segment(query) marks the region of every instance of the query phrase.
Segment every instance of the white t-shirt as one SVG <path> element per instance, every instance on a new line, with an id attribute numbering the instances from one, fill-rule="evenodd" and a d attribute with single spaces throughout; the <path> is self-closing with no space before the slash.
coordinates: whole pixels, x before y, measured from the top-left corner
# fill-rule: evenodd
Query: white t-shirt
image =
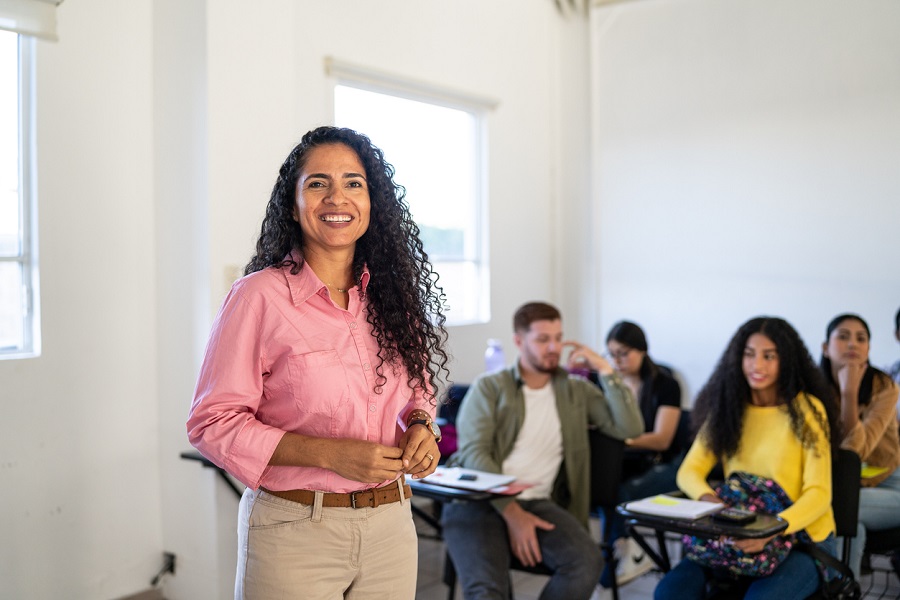
<path id="1" fill-rule="evenodd" d="M 551 381 L 545 386 L 539 389 L 533 389 L 523 386 L 525 409 L 525 418 L 518 436 L 511 452 L 502 465 L 502 473 L 509 475 L 514 475 L 518 481 L 532 483 L 535 487 L 527 488 L 517 498 L 524 499 L 549 498 L 563 458 L 561 426 Z"/>

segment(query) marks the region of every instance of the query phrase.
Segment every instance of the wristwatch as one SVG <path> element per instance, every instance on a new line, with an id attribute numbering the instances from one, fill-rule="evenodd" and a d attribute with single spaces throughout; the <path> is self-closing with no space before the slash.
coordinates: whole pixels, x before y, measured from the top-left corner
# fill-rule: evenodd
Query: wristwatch
<path id="1" fill-rule="evenodd" d="M 423 425 L 430 431 L 435 438 L 435 442 L 440 442 L 442 438 L 440 427 L 428 416 L 425 418 L 414 418 L 409 421 L 408 428 L 414 425 Z"/>

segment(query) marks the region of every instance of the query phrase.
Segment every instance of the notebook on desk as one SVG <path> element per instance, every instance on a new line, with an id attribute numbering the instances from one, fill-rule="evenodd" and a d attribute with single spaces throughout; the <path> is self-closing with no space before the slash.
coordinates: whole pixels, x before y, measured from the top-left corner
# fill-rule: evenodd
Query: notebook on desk
<path id="1" fill-rule="evenodd" d="M 625 507 L 628 511 L 665 517 L 694 520 L 718 511 L 726 507 L 722 503 L 692 500 L 665 495 L 660 495 L 626 503 Z"/>
<path id="2" fill-rule="evenodd" d="M 478 491 L 485 491 L 510 484 L 517 479 L 513 476 L 487 472 L 457 467 L 451 467 L 437 466 L 435 472 L 420 480 L 428 483 Z"/>

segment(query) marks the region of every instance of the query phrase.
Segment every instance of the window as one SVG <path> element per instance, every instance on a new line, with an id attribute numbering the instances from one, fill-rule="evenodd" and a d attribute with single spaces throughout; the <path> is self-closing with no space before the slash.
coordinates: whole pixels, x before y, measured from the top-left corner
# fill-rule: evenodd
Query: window
<path id="1" fill-rule="evenodd" d="M 335 124 L 355 129 L 367 135 L 384 153 L 386 159 L 396 170 L 395 181 L 406 188 L 406 199 L 413 217 L 421 231 L 421 237 L 430 261 L 439 276 L 439 284 L 447 295 L 447 324 L 452 325 L 487 322 L 490 318 L 489 275 L 487 257 L 484 157 L 484 124 L 487 105 L 484 101 L 463 99 L 431 89 L 424 93 L 421 87 L 373 78 L 354 78 L 340 75 L 334 90 Z"/>
<path id="2" fill-rule="evenodd" d="M 40 353 L 39 321 L 37 295 L 36 229 L 32 179 L 33 174 L 32 133 L 32 87 L 31 58 L 34 39 L 6 31 L 0 31 L 0 358 L 35 356 Z"/>

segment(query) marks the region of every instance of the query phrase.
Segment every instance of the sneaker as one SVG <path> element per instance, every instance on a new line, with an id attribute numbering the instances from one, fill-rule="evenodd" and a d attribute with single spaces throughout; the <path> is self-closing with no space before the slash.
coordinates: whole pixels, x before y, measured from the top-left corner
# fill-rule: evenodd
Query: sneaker
<path id="1" fill-rule="evenodd" d="M 647 573 L 653 568 L 653 564 L 652 560 L 636 542 L 630 538 L 622 538 L 616 541 L 616 548 L 615 550 L 617 558 L 616 579 L 618 585 L 623 585 Z"/>

